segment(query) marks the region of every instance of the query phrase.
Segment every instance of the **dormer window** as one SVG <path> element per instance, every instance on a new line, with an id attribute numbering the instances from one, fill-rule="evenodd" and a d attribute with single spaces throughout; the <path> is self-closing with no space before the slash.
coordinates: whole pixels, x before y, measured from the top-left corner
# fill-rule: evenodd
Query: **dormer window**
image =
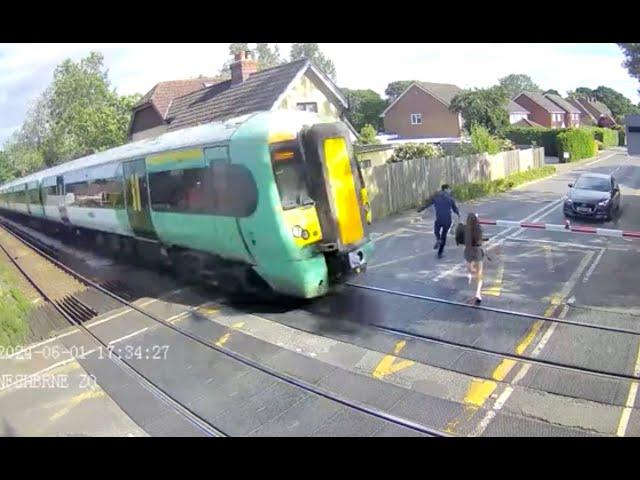
<path id="1" fill-rule="evenodd" d="M 318 111 L 317 102 L 303 102 L 301 103 L 297 103 L 297 109 L 300 110 L 309 112 L 313 112 L 317 113 Z"/>

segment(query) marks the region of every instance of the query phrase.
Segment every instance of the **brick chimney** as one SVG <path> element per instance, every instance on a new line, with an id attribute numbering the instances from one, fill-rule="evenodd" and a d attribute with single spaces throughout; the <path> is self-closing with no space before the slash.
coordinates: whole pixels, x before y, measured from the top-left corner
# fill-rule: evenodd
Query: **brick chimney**
<path id="1" fill-rule="evenodd" d="M 250 52 L 246 51 L 241 51 L 235 55 L 234 62 L 230 65 L 231 75 L 231 85 L 233 86 L 238 85 L 246 81 L 249 76 L 257 71 L 257 63 L 253 58 Z"/>

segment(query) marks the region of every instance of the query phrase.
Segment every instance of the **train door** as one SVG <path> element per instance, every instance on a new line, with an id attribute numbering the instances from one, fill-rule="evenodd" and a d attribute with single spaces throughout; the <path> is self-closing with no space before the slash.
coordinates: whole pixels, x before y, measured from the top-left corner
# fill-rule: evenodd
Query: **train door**
<path id="1" fill-rule="evenodd" d="M 26 205 L 27 213 L 32 216 L 31 201 L 29 193 L 28 183 L 24 183 L 24 196 Z"/>
<path id="2" fill-rule="evenodd" d="M 152 224 L 148 195 L 148 184 L 146 172 L 146 167 L 144 158 L 123 163 L 123 170 L 125 185 L 125 205 L 130 225 L 135 235 L 139 237 L 150 239 L 158 239 Z"/>
<path id="3" fill-rule="evenodd" d="M 71 223 L 68 216 L 67 204 L 65 194 L 65 189 L 63 176 L 56 176 L 56 192 L 58 200 L 58 207 L 60 215 L 62 222 L 68 225 Z"/>

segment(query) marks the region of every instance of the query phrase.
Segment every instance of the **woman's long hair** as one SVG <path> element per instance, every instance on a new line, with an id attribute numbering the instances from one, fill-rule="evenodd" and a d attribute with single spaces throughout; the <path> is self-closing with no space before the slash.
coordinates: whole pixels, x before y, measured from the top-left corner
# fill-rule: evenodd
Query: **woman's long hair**
<path id="1" fill-rule="evenodd" d="M 482 239 L 482 231 L 477 216 L 473 213 L 469 213 L 466 220 L 467 231 L 465 235 L 465 247 L 469 247 L 481 245 Z"/>

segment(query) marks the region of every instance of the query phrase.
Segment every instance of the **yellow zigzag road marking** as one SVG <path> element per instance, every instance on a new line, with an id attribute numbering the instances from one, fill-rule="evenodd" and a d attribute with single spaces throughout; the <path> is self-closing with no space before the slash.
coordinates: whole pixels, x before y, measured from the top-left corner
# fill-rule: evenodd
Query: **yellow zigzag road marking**
<path id="1" fill-rule="evenodd" d="M 397 362 L 395 361 L 398 360 L 397 356 L 406 345 L 406 341 L 400 341 L 396 343 L 394 350 L 394 355 L 386 355 L 379 363 L 372 374 L 374 378 L 382 379 L 384 377 L 409 367 L 415 363 L 415 362 L 408 360 L 401 360 Z"/>

